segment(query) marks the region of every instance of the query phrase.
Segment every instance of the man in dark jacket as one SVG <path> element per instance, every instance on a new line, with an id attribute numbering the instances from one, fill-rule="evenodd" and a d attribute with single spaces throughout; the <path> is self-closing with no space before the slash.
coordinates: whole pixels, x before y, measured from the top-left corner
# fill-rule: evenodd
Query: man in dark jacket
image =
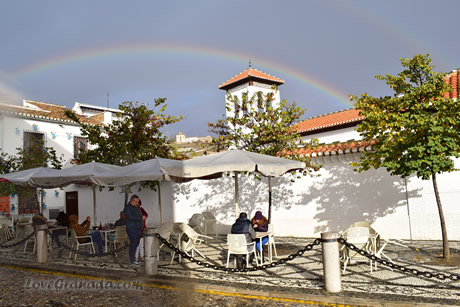
<path id="1" fill-rule="evenodd" d="M 124 212 L 126 223 L 126 229 L 129 239 L 130 243 L 129 250 L 129 256 L 131 265 L 140 265 L 141 263 L 136 261 L 135 257 L 135 253 L 141 237 L 142 236 L 141 231 L 144 225 L 143 221 L 143 217 L 141 211 L 139 207 L 139 197 L 136 195 L 132 195 L 129 203 L 125 205 Z"/>
<path id="2" fill-rule="evenodd" d="M 251 221 L 247 218 L 247 214 L 245 212 L 241 212 L 238 219 L 236 221 L 232 226 L 231 231 L 232 234 L 245 234 L 246 239 L 247 243 L 251 243 L 252 241 L 256 239 L 256 234 L 252 226 Z M 244 267 L 246 264 L 246 259 L 242 256 L 244 255 L 237 255 L 237 267 L 240 268 Z M 252 263 L 254 254 L 251 254 L 250 258 L 249 259 L 249 263 Z"/>

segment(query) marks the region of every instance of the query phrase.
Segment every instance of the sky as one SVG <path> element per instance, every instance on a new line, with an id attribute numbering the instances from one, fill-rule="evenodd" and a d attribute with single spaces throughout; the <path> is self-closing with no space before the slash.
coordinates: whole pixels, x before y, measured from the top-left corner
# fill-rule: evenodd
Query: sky
<path id="1" fill-rule="evenodd" d="M 248 68 L 249 59 L 254 68 L 284 80 L 285 84 L 279 87 L 281 98 L 307 109 L 304 119 L 354 107 L 347 95 L 358 95 L 365 92 L 375 96 L 391 95 L 391 91 L 384 82 L 374 79 L 376 74 L 396 74 L 401 71 L 400 58 L 410 58 L 416 54 L 430 54 L 437 72 L 447 72 L 460 68 L 458 24 L 460 20 L 460 1 L 454 0 L 429 1 L 425 0 L 348 1 L 316 0 L 282 1 L 262 0 L 152 1 L 86 0 L 74 1 L 48 0 L 34 1 L 3 1 L 0 15 L 0 102 L 19 105 L 26 99 L 73 107 L 75 102 L 106 106 L 115 108 L 124 101 L 138 101 L 153 107 L 154 98 L 166 97 L 168 106 L 165 113 L 172 115 L 183 115 L 183 120 L 165 129 L 170 138 L 181 131 L 188 136 L 208 136 L 207 123 L 218 121 L 225 112 L 225 91 L 219 90 L 219 85 Z"/>

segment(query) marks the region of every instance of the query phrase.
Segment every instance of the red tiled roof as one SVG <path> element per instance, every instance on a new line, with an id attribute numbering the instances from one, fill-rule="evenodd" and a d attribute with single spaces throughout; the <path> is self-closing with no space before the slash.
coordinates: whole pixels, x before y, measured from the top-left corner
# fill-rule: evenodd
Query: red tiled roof
<path id="1" fill-rule="evenodd" d="M 364 116 L 359 116 L 359 110 L 353 108 L 351 109 L 345 110 L 327 114 L 311 118 L 297 124 L 293 127 L 299 131 L 299 133 L 311 131 L 326 128 L 332 127 L 339 126 L 350 123 L 357 122 L 364 120 Z"/>
<path id="2" fill-rule="evenodd" d="M 321 156 L 336 155 L 352 153 L 356 152 L 369 151 L 373 150 L 372 144 L 375 144 L 375 141 L 348 141 L 348 142 L 328 144 L 326 145 L 320 145 L 312 147 L 310 146 L 303 148 L 299 149 L 296 153 L 302 155 L 313 157 Z"/>
<path id="3" fill-rule="evenodd" d="M 249 68 L 218 86 L 219 89 L 224 89 L 229 88 L 229 85 L 252 77 L 258 79 L 266 80 L 273 83 L 274 84 L 279 85 L 284 84 L 284 80 L 275 77 L 260 71 L 254 68 L 250 67 Z"/>
<path id="4" fill-rule="evenodd" d="M 446 75 L 445 78 L 446 83 L 447 83 L 451 85 L 453 91 L 449 93 L 445 93 L 444 96 L 446 98 L 457 98 L 458 100 L 458 95 L 460 91 L 460 70 L 453 70 L 450 74 Z"/>
<path id="5" fill-rule="evenodd" d="M 66 116 L 65 113 L 68 109 L 64 106 L 46 103 L 33 101 L 29 100 L 25 100 L 25 102 L 34 105 L 39 109 L 36 109 L 29 107 L 5 104 L 0 104 L 0 111 L 11 113 L 16 115 L 30 117 L 47 120 L 76 123 L 74 121 Z M 101 122 L 77 114 L 77 117 L 79 117 L 81 122 L 92 124 L 101 124 Z"/>

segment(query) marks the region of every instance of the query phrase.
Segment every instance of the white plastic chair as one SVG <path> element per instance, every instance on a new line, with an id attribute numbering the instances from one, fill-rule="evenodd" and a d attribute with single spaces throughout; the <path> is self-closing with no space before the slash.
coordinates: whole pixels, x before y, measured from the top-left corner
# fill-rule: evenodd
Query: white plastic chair
<path id="1" fill-rule="evenodd" d="M 189 220 L 188 225 L 193 229 L 198 232 L 204 234 L 205 230 L 205 219 L 203 215 L 199 213 L 196 213 L 192 215 L 192 216 Z"/>
<path id="2" fill-rule="evenodd" d="M 71 247 L 73 250 L 74 246 L 76 246 L 75 251 L 76 249 L 74 261 L 75 260 L 76 260 L 78 254 L 77 252 L 80 246 L 89 246 L 92 253 L 95 253 L 95 250 L 92 238 L 91 236 L 77 236 L 74 229 L 70 229 L 71 239 Z M 85 238 L 85 239 L 89 238 L 90 240 L 89 242 L 81 243 L 79 241 L 80 238 Z M 71 258 L 72 252 L 70 249 L 69 258 Z"/>
<path id="3" fill-rule="evenodd" d="M 383 251 L 387 244 L 391 243 L 397 245 L 404 247 L 408 246 L 401 243 L 400 243 L 395 240 L 391 240 L 385 235 L 383 230 L 374 223 L 369 226 L 375 233 L 376 234 L 376 238 L 374 238 L 375 243 L 374 241 L 372 248 L 372 252 L 375 256 L 380 258 L 385 257 L 388 261 L 393 262 Z M 377 268 L 377 262 L 375 262 L 375 268 Z M 400 241 L 402 240 L 397 240 Z M 383 245 L 382 243 L 383 240 Z"/>
<path id="4" fill-rule="evenodd" d="M 202 213 L 202 214 L 204 218 L 204 234 L 207 235 L 208 235 L 208 225 L 211 225 L 212 227 L 213 232 L 215 233 L 216 239 L 218 239 L 217 226 L 217 221 L 215 217 L 212 212 L 206 211 Z"/>
<path id="5" fill-rule="evenodd" d="M 275 256 L 277 259 L 278 257 L 276 248 L 276 244 L 274 238 L 274 228 L 273 224 L 269 224 L 268 226 L 269 238 L 269 242 L 268 240 L 269 247 L 271 250 L 271 255 L 273 255 L 273 251 Z M 270 259 L 270 262 L 272 262 L 272 259 Z"/>
<path id="6" fill-rule="evenodd" d="M 188 224 L 181 223 L 178 225 L 182 232 L 180 239 L 180 249 L 188 255 L 194 256 L 194 252 L 198 253 L 198 254 L 204 258 L 207 258 L 195 247 L 198 245 L 206 238 L 212 239 L 211 237 L 200 234 L 193 230 Z M 173 261 L 175 252 L 173 252 L 173 257 L 172 261 Z"/>
<path id="7" fill-rule="evenodd" d="M 228 247 L 227 262 L 226 267 L 228 268 L 230 256 L 231 254 L 242 255 L 246 255 L 246 266 L 249 267 L 249 258 L 251 254 L 254 254 L 254 258 L 256 262 L 256 266 L 258 266 L 256 251 L 256 242 L 247 243 L 245 234 L 227 234 L 227 243 Z"/>
<path id="8" fill-rule="evenodd" d="M 165 239 L 170 243 L 171 243 L 171 235 L 173 231 L 174 225 L 175 224 L 169 223 L 165 223 L 167 224 L 163 224 L 159 227 L 158 232 L 161 237 Z M 166 244 L 162 243 L 158 246 L 157 259 L 159 259 L 160 253 L 160 251 L 166 246 L 164 245 Z M 169 246 L 168 249 L 170 252 L 172 257 L 173 254 L 173 251 L 169 249 Z"/>
<path id="9" fill-rule="evenodd" d="M 110 236 L 108 242 L 111 244 L 113 244 L 113 249 L 116 250 L 116 244 L 118 243 L 122 245 L 122 244 L 126 244 L 130 241 L 129 240 L 126 230 L 126 225 L 121 225 L 123 226 L 116 226 L 113 239 L 110 239 Z M 117 256 L 116 254 L 115 252 L 115 256 Z"/>
<path id="10" fill-rule="evenodd" d="M 368 251 L 369 237 L 369 228 L 365 227 L 359 227 L 352 226 L 344 233 L 346 241 L 351 244 L 352 244 L 358 248 L 363 250 Z M 348 263 L 352 264 L 358 262 L 365 262 L 369 261 L 370 265 L 370 270 L 372 274 L 372 260 L 356 252 L 349 249 L 344 245 L 342 248 L 344 263 L 343 273 L 345 273 L 346 269 Z"/>

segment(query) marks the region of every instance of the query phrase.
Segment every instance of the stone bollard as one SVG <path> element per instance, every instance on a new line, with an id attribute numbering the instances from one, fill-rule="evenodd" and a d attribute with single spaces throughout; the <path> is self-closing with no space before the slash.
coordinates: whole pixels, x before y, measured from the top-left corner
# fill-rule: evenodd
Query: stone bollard
<path id="1" fill-rule="evenodd" d="M 145 273 L 148 275 L 154 275 L 158 274 L 158 261 L 157 257 L 158 249 L 158 240 L 155 235 L 158 231 L 154 228 L 146 228 L 144 231 L 144 243 L 145 255 L 144 259 L 145 263 Z"/>
<path id="2" fill-rule="evenodd" d="M 35 226 L 35 234 L 37 257 L 37 262 L 40 263 L 47 263 L 48 257 L 48 238 L 47 233 L 48 227 L 45 223 L 45 225 L 39 225 Z"/>
<path id="3" fill-rule="evenodd" d="M 323 267 L 325 283 L 325 289 L 327 292 L 336 293 L 341 292 L 341 272 L 339 254 L 338 233 L 321 233 L 322 246 L 323 254 Z"/>

